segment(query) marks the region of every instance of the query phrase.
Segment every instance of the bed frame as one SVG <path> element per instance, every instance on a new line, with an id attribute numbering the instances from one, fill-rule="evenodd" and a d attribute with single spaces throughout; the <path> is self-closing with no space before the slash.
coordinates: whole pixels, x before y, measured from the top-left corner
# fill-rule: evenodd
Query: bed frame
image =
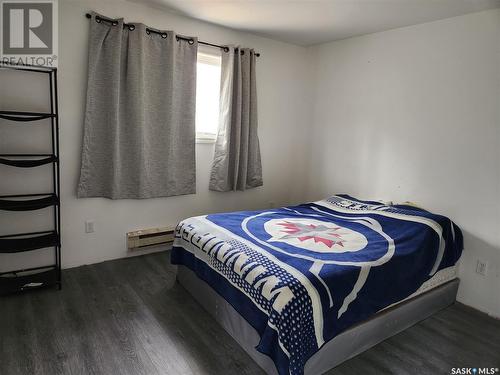
<path id="1" fill-rule="evenodd" d="M 307 362 L 305 368 L 305 375 L 315 375 L 322 374 L 343 362 L 359 354 L 382 341 L 406 329 L 454 303 L 459 285 L 459 279 L 457 278 L 419 295 L 380 312 L 371 318 L 350 328 L 329 341 L 314 355 Z M 260 367 L 268 374 L 277 374 L 276 367 L 270 358 L 255 349 L 259 341 L 259 336 L 256 330 L 226 301 L 207 284 L 186 267 L 178 266 L 177 280 L 203 307 L 239 344 Z"/>

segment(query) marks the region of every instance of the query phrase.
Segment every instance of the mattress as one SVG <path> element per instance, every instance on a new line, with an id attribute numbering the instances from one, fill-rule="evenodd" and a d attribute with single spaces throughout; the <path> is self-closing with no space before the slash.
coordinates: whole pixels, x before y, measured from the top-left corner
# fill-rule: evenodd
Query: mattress
<path id="1" fill-rule="evenodd" d="M 410 299 L 414 298 L 449 282 L 458 278 L 458 267 L 459 266 L 456 265 L 440 270 L 433 275 L 430 279 L 425 282 L 413 293 L 409 296 L 400 301 L 390 305 L 383 309 L 378 311 L 382 311 L 399 305 Z"/>
<path id="2" fill-rule="evenodd" d="M 370 318 L 346 330 L 328 342 L 305 363 L 304 374 L 309 375 L 316 375 L 324 373 L 345 361 L 359 354 L 382 341 L 396 334 L 452 304 L 455 300 L 459 282 L 458 278 L 454 278 L 450 281 L 436 285 L 431 288 L 379 312 Z M 190 270 L 183 266 L 178 266 L 177 280 L 200 304 L 234 339 L 267 374 L 273 375 L 277 374 L 276 367 L 270 358 L 256 350 L 260 339 L 258 332 L 226 301 L 219 295 L 206 283 L 200 279 Z"/>
<path id="3" fill-rule="evenodd" d="M 270 210 L 208 215 L 185 220 L 177 227 L 171 262 L 187 267 L 225 299 L 258 333 L 260 338 L 257 350 L 271 358 L 279 374 L 303 374 L 306 362 L 327 343 L 346 330 L 401 302 L 421 294 L 454 277 L 456 273 L 454 269 L 462 250 L 462 235 L 459 228 L 448 218 L 418 208 L 405 206 L 387 206 L 378 202 L 363 201 L 347 196 L 334 196 L 322 201 Z"/>

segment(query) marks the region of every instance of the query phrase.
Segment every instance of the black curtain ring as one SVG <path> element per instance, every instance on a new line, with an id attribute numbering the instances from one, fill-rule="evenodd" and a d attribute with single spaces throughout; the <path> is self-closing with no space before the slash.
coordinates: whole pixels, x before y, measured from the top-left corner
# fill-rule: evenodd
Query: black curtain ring
<path id="1" fill-rule="evenodd" d="M 112 24 L 114 26 L 118 25 L 118 22 L 117 21 L 113 21 Z"/>
<path id="2" fill-rule="evenodd" d="M 151 33 L 149 29 L 146 29 L 146 32 L 149 36 L 150 34 Z"/>
<path id="3" fill-rule="evenodd" d="M 228 51 L 229 53 L 230 48 L 229 50 L 229 46 L 228 48 L 227 46 L 223 48 L 223 51 L 227 53 Z"/>
<path id="4" fill-rule="evenodd" d="M 165 39 L 167 38 L 167 34 L 166 33 L 162 33 L 161 36 L 164 40 Z"/>
<path id="5" fill-rule="evenodd" d="M 176 41 L 179 41 L 179 36 L 176 35 Z"/>
<path id="6" fill-rule="evenodd" d="M 193 39 L 189 39 L 188 43 L 191 45 L 195 44 L 194 43 L 194 40 Z"/>
<path id="7" fill-rule="evenodd" d="M 101 23 L 101 18 L 100 17 L 96 17 L 95 19 L 97 23 Z"/>
<path id="8" fill-rule="evenodd" d="M 128 25 L 128 29 L 131 31 L 135 30 L 135 26 L 133 25 Z"/>

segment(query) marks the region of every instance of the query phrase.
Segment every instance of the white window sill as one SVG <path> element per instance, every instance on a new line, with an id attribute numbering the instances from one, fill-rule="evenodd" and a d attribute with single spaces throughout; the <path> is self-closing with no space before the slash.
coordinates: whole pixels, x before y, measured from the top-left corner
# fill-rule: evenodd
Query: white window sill
<path id="1" fill-rule="evenodd" d="M 196 138 L 195 143 L 198 144 L 214 144 L 216 141 L 216 139 L 214 138 Z"/>

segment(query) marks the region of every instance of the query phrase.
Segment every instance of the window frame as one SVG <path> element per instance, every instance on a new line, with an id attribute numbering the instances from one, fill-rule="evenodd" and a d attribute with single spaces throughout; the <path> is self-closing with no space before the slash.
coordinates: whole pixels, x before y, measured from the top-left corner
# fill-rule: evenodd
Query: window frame
<path id="1" fill-rule="evenodd" d="M 211 48 L 210 49 L 206 48 L 199 48 L 197 56 L 197 64 L 199 63 L 216 66 L 221 66 L 221 54 L 220 50 L 215 50 Z M 215 133 L 199 132 L 196 129 L 196 143 L 215 143 L 217 138 L 217 130 Z"/>

